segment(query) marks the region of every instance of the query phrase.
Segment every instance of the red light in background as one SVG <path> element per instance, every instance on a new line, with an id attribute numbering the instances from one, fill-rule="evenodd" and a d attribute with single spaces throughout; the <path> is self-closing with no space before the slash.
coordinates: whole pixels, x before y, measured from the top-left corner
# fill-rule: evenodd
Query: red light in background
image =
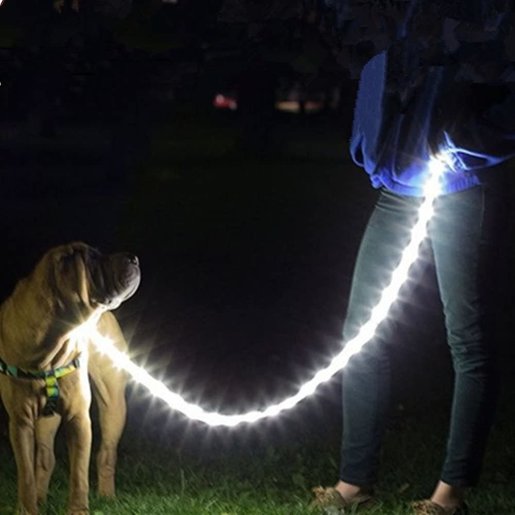
<path id="1" fill-rule="evenodd" d="M 238 107 L 237 99 L 235 97 L 226 95 L 220 93 L 216 94 L 213 100 L 213 106 L 218 109 L 223 109 L 236 110 Z"/>

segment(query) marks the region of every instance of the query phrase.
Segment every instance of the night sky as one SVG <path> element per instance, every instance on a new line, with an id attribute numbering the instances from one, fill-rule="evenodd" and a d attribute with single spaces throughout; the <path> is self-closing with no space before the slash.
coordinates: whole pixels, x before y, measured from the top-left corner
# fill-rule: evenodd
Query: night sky
<path id="1" fill-rule="evenodd" d="M 0 228 L 2 237 L 0 293 L 3 299 L 49 247 L 79 239 L 107 252 L 125 250 L 136 253 L 141 259 L 142 283 L 139 292 L 117 312 L 137 361 L 195 401 L 228 411 L 264 405 L 290 394 L 339 350 L 341 330 L 357 245 L 376 195 L 363 172 L 351 163 L 347 150 L 358 72 L 365 61 L 392 37 L 407 2 L 395 2 L 393 11 L 373 11 L 383 22 L 356 8 L 343 22 L 341 13 L 307 1 L 184 0 L 175 5 L 149 0 L 83 1 L 76 12 L 72 3 L 5 0 L 0 7 Z M 419 268 L 396 311 L 396 387 L 403 402 L 410 403 L 413 383 L 424 381 L 430 386 L 416 401 L 444 401 L 451 371 L 431 265 Z M 507 271 L 500 295 L 499 324 L 501 339 L 509 343 L 513 280 L 511 232 L 507 234 L 502 266 Z M 305 421 L 339 420 L 337 378 L 301 409 Z M 237 103 L 237 109 L 214 105 L 217 95 Z M 427 369 L 427 359 L 438 365 Z M 507 344 L 504 356 L 512 357 Z"/>

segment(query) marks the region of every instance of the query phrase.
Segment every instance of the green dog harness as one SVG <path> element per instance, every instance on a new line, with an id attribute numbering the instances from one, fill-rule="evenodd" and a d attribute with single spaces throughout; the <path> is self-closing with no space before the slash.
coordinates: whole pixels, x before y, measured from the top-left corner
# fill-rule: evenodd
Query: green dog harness
<path id="1" fill-rule="evenodd" d="M 80 358 L 78 357 L 66 365 L 49 371 L 29 371 L 8 365 L 0 358 L 0 373 L 12 377 L 31 380 L 40 379 L 45 381 L 45 390 L 47 401 L 43 410 L 43 415 L 48 416 L 54 414 L 57 408 L 57 404 L 59 397 L 59 386 L 58 379 L 62 378 L 80 367 Z"/>

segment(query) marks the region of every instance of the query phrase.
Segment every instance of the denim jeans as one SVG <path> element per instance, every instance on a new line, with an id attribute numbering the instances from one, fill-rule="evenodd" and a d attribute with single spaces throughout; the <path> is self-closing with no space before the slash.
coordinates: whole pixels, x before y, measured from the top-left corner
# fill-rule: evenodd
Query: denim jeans
<path id="1" fill-rule="evenodd" d="M 465 191 L 443 196 L 436 200 L 436 211 L 428 229 L 428 241 L 431 246 L 438 286 L 443 307 L 447 338 L 455 374 L 452 408 L 446 455 L 441 475 L 442 481 L 455 486 L 470 486 L 477 482 L 495 404 L 497 378 L 492 339 L 488 335 L 490 312 L 488 277 L 492 272 L 490 261 L 496 231 L 496 196 L 488 187 L 478 186 Z M 340 479 L 355 485 L 372 485 L 377 479 L 378 459 L 390 404 L 390 361 L 386 343 L 394 339 L 394 333 L 383 323 L 374 337 L 349 363 L 343 373 L 343 431 Z M 344 330 L 344 341 L 351 339 L 368 316 L 388 281 L 389 273 L 399 261 L 401 252 L 407 242 L 421 199 L 399 195 L 382 190 L 365 232 L 356 263 Z"/>

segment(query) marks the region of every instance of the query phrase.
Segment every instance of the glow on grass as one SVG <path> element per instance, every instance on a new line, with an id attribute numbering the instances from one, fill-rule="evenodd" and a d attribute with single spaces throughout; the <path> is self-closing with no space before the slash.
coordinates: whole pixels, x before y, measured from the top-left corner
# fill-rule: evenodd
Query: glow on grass
<path id="1" fill-rule="evenodd" d="M 336 355 L 327 367 L 318 371 L 312 378 L 303 384 L 295 394 L 265 408 L 240 414 L 226 414 L 206 411 L 202 407 L 188 402 L 178 394 L 170 390 L 161 382 L 150 375 L 146 370 L 132 362 L 127 355 L 117 350 L 109 339 L 102 335 L 90 324 L 85 324 L 76 329 L 76 336 L 84 337 L 84 330 L 100 352 L 105 354 L 120 368 L 128 372 L 132 379 L 146 387 L 152 394 L 165 402 L 173 409 L 180 411 L 189 418 L 203 422 L 211 426 L 223 426 L 232 427 L 244 423 L 253 423 L 265 418 L 273 417 L 292 408 L 303 399 L 312 394 L 323 383 L 328 381 L 332 376 L 345 367 L 350 358 L 355 354 L 373 337 L 378 326 L 386 317 L 390 308 L 396 299 L 401 287 L 408 277 L 409 269 L 418 257 L 418 250 L 427 233 L 427 225 L 433 214 L 433 204 L 440 192 L 440 175 L 447 167 L 442 158 L 433 158 L 429 164 L 429 175 L 424 191 L 424 199 L 419 209 L 419 217 L 412 229 L 410 241 L 404 250 L 399 264 L 392 274 L 391 281 L 383 291 L 379 301 L 372 310 L 370 318 L 361 328 L 356 336 L 348 341 L 340 353 Z"/>

